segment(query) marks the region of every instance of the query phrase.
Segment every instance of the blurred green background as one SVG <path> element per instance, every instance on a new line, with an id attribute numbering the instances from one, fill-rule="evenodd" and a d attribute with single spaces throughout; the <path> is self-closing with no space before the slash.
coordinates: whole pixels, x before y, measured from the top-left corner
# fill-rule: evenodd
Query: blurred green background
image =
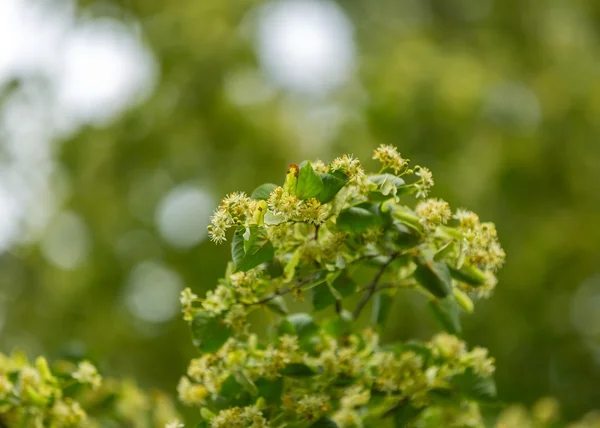
<path id="1" fill-rule="evenodd" d="M 120 1 L 2 0 L 0 7 L 0 349 L 5 353 L 16 347 L 54 357 L 85 356 L 99 363 L 103 373 L 135 377 L 141 385 L 173 391 L 193 351 L 186 326 L 179 316 L 178 293 L 186 285 L 201 295 L 223 273 L 230 247 L 212 245 L 206 238 L 207 219 L 223 194 L 236 190 L 250 191 L 263 182 L 282 182 L 287 164 L 307 158 L 329 160 L 343 153 L 353 153 L 370 165 L 370 151 L 381 143 L 397 145 L 404 156 L 431 168 L 437 181 L 433 195 L 447 199 L 454 207 L 465 206 L 496 223 L 508 257 L 495 294 L 464 321 L 467 342 L 488 347 L 497 360 L 497 381 L 502 399 L 529 404 L 542 395 L 557 396 L 571 419 L 600 404 L 600 124 L 600 3 L 594 0 L 291 0 L 268 2 L 245 0 L 124 0 Z M 436 327 L 418 301 L 397 300 L 397 311 L 384 336 L 386 340 L 431 336 Z"/>

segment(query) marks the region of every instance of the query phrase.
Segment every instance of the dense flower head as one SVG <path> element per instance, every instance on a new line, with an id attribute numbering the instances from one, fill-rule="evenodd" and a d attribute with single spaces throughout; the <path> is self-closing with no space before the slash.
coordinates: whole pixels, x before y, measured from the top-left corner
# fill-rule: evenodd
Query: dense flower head
<path id="1" fill-rule="evenodd" d="M 432 230 L 436 228 L 437 226 L 446 224 L 452 217 L 450 206 L 447 202 L 437 199 L 428 199 L 418 203 L 415 209 L 416 214 L 419 216 L 421 222 L 425 227 L 427 229 Z"/>
<path id="2" fill-rule="evenodd" d="M 401 156 L 396 147 L 389 145 L 379 145 L 381 146 L 374 151 L 373 159 L 377 160 L 382 164 L 383 168 L 388 168 L 393 170 L 395 174 L 399 174 L 403 170 L 408 167 L 409 161 Z"/>
<path id="3" fill-rule="evenodd" d="M 416 184 L 417 192 L 417 197 L 427 197 L 431 188 L 434 186 L 434 181 L 433 176 L 430 170 L 425 167 L 417 166 L 415 169 L 415 175 L 421 178 Z"/>
<path id="4" fill-rule="evenodd" d="M 254 406 L 243 407 L 245 408 L 235 407 L 222 410 L 211 420 L 210 425 L 213 428 L 268 428 L 268 425 L 261 412 Z"/>
<path id="5" fill-rule="evenodd" d="M 335 159 L 331 164 L 331 169 L 334 171 L 340 171 L 344 173 L 349 177 L 351 181 L 357 182 L 361 181 L 365 174 L 364 170 L 359 160 L 351 155 L 344 155 Z"/>
<path id="6" fill-rule="evenodd" d="M 222 201 L 220 205 L 211 218 L 211 225 L 208 226 L 209 236 L 215 243 L 220 243 L 226 240 L 226 231 L 230 228 L 237 224 L 243 223 L 254 214 L 256 206 L 256 201 L 251 199 L 243 192 L 235 192 L 226 196 Z"/>

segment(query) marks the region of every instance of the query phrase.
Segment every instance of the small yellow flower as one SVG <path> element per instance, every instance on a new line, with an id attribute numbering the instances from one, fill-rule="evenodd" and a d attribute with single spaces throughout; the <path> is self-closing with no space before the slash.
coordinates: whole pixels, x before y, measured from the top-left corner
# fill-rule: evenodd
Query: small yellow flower
<path id="1" fill-rule="evenodd" d="M 80 362 L 76 371 L 71 376 L 80 383 L 84 384 L 88 384 L 95 390 L 100 387 L 102 382 L 102 378 L 99 374 L 95 366 L 87 361 Z"/>

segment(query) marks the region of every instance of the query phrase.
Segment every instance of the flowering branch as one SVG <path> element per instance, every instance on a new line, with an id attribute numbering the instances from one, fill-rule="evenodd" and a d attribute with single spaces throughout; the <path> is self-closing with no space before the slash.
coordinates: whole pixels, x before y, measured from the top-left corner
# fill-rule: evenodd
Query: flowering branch
<path id="1" fill-rule="evenodd" d="M 387 414 L 404 426 L 482 426 L 477 402 L 494 399 L 493 362 L 482 347 L 470 349 L 452 333 L 460 332 L 460 310 L 470 312 L 474 306 L 469 295 L 488 296 L 496 283 L 495 273 L 505 259 L 493 223 L 482 223 L 474 213 L 464 210 L 453 211 L 445 200 L 425 199 L 435 182 L 429 169 L 418 165 L 411 167 L 394 146 L 380 146 L 372 156 L 382 164 L 379 173 L 367 174 L 356 157 L 344 155 L 328 164 L 318 161 L 290 165 L 282 185 L 266 183 L 256 188 L 250 196 L 236 192 L 225 197 L 213 215 L 209 229 L 210 238 L 217 243 L 227 240 L 229 228 L 233 228 L 231 268 L 215 288 L 199 299 L 189 288 L 182 293 L 183 316 L 191 325 L 193 341 L 201 356 L 192 360 L 177 389 L 182 403 L 200 408 L 204 426 L 254 428 L 282 426 L 331 427 L 381 426 Z M 382 347 L 374 329 L 359 330 L 356 321 L 375 293 L 408 285 L 427 296 L 430 308 L 446 332 L 435 336 L 431 341 Z M 250 332 L 249 307 L 263 304 L 276 315 L 264 342 Z M 374 276 L 366 286 L 358 287 L 353 279 L 353 265 L 379 258 Z M 282 296 L 290 294 L 299 300 L 311 299 L 313 313 L 290 313 Z M 391 296 L 372 305 L 372 322 L 383 327 L 391 306 Z M 362 293 L 353 313 L 343 310 L 342 299 Z M 413 208 L 399 203 L 407 194 L 419 198 Z M 448 399 L 443 406 L 436 399 L 442 395 Z M 387 274 L 391 281 L 382 283 Z"/>

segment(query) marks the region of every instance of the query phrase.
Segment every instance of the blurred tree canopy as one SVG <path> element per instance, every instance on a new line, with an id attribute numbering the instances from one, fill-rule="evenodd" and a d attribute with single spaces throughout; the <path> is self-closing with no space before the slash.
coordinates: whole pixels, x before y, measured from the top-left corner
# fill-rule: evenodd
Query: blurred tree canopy
<path id="1" fill-rule="evenodd" d="M 14 242 L 0 253 L 1 349 L 19 347 L 30 353 L 91 358 L 110 375 L 133 376 L 144 386 L 156 386 L 172 392 L 193 351 L 186 326 L 179 317 L 177 295 L 185 284 L 199 294 L 212 287 L 225 268 L 228 246 L 214 247 L 204 238 L 209 216 L 221 195 L 240 188 L 248 192 L 262 182 L 281 182 L 287 163 L 320 157 L 326 160 L 349 151 L 365 159 L 379 143 L 395 144 L 404 155 L 431 167 L 437 182 L 432 194 L 477 211 L 483 219 L 495 222 L 508 257 L 493 298 L 479 304 L 474 316 L 465 321 L 465 338 L 469 344 L 486 346 L 497 359 L 497 382 L 501 398 L 531 404 L 538 396 L 553 395 L 561 400 L 568 416 L 574 418 L 600 403 L 600 268 L 600 124 L 600 3 L 590 0 L 474 0 L 290 1 L 267 3 L 254 0 L 106 1 L 99 3 L 81 0 L 73 13 L 81 19 L 119 22 L 139 38 L 153 54 L 156 77 L 145 98 L 109 120 L 85 123 L 52 139 L 49 151 L 53 167 L 45 196 L 56 201 L 54 209 L 36 235 Z M 3 147 L 12 99 L 31 95 L 46 110 L 54 109 L 44 91 L 53 84 L 35 74 L 20 73 L 0 85 L 0 143 Z M 398 301 L 386 338 L 429 337 L 436 327 L 424 321 L 416 300 Z M 77 263 L 56 263 L 53 252 L 87 252 Z M 303 34 L 302 22 L 321 27 L 326 17 L 335 31 Z M 297 68 L 292 80 L 283 79 L 274 65 L 286 62 Z M 296 49 L 306 48 L 305 56 L 286 50 L 286 34 L 295 29 Z M 332 51 L 345 53 L 317 66 L 302 68 L 304 61 L 321 60 Z M 156 308 L 154 313 L 136 313 L 141 301 Z M 319 48 L 325 36 L 344 40 Z M 274 22 L 272 16 L 299 16 L 297 20 Z M 10 163 L 10 152 L 0 147 L 0 161 Z M 23 192 L 18 175 L 9 190 Z M 23 217 L 36 216 L 36 200 Z M 286 6 L 307 15 L 282 14 Z M 28 126 L 28 114 L 20 115 L 20 126 Z M 283 41 L 269 54 L 269 42 Z M 57 0 L 44 7 L 60 7 Z"/>

